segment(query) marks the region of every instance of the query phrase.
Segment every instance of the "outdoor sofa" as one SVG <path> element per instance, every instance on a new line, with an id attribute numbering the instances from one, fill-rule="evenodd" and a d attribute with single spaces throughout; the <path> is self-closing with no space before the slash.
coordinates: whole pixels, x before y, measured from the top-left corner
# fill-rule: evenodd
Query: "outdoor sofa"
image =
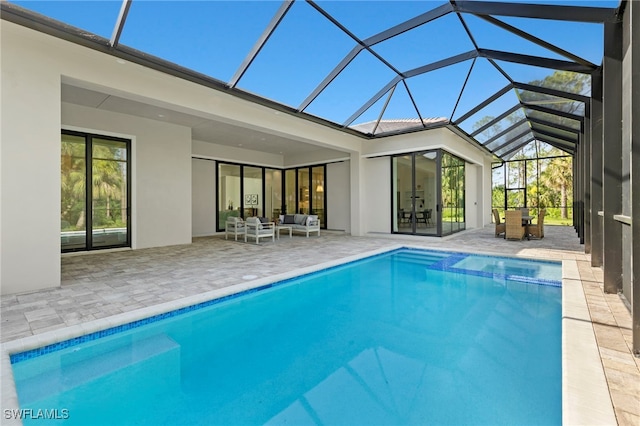
<path id="1" fill-rule="evenodd" d="M 317 215 L 296 214 L 292 215 L 280 215 L 279 218 L 278 225 L 291 227 L 292 232 L 305 233 L 308 239 L 310 233 L 317 232 L 318 237 L 320 234 L 320 224 Z"/>

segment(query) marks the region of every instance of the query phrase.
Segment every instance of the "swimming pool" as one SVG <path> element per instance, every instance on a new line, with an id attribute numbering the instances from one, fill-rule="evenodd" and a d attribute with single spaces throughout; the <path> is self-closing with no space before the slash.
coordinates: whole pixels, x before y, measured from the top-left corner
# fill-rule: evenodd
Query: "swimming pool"
<path id="1" fill-rule="evenodd" d="M 560 264 L 418 250 L 400 250 L 262 288 L 257 291 L 150 319 L 146 322 L 12 356 L 16 384 L 22 409 L 68 409 L 66 424 L 261 424 L 265 423 L 390 424 L 544 424 L 561 423 L 561 325 Z"/>

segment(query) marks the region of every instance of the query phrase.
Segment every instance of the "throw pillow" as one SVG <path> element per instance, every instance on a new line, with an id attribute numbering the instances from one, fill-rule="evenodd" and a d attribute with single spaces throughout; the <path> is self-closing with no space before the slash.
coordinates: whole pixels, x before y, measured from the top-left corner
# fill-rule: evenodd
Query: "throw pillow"
<path id="1" fill-rule="evenodd" d="M 284 224 L 294 224 L 294 215 L 285 215 L 284 218 Z"/>
<path id="2" fill-rule="evenodd" d="M 265 217 L 260 217 L 258 218 L 261 223 L 264 224 L 269 222 L 267 218 Z"/>

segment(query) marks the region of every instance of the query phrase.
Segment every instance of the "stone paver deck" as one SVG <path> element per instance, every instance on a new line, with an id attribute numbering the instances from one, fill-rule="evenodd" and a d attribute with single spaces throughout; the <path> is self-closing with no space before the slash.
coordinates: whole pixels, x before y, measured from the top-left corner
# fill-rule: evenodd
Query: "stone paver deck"
<path id="1" fill-rule="evenodd" d="M 557 260 L 576 260 L 618 424 L 623 425 L 640 425 L 640 360 L 631 354 L 631 315 L 618 295 L 603 294 L 602 269 L 593 268 L 573 229 L 569 227 L 546 226 L 544 240 L 507 241 L 493 236 L 493 226 L 471 230 L 445 238 L 372 234 L 366 237 L 354 237 L 334 232 L 322 232 L 321 237 L 285 236 L 274 243 L 264 242 L 259 245 L 225 240 L 223 236 L 196 238 L 191 245 L 62 256 L 62 287 L 54 289 L 2 297 L 0 309 L 0 341 L 5 342 L 135 310 L 245 282 L 248 274 L 262 278 L 398 244 L 481 253 L 511 255 Z"/>

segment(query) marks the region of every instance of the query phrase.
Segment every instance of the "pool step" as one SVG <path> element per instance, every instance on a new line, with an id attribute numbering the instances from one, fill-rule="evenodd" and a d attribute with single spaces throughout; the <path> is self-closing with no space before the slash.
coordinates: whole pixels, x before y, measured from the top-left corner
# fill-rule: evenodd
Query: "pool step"
<path id="1" fill-rule="evenodd" d="M 49 369 L 22 381 L 19 391 L 19 397 L 21 404 L 27 404 L 38 401 L 53 395 L 58 394 L 118 372 L 133 366 L 144 369 L 148 365 L 157 366 L 159 362 L 167 372 L 180 375 L 180 345 L 164 333 L 143 339 L 131 341 L 108 352 L 96 353 L 91 346 L 79 347 L 72 352 L 60 355 L 58 366 Z"/>
<path id="2" fill-rule="evenodd" d="M 415 251 L 403 251 L 395 254 L 395 258 L 400 261 L 408 263 L 427 267 L 432 265 L 443 260 L 450 256 L 450 254 L 444 253 L 442 254 L 438 253 Z"/>

